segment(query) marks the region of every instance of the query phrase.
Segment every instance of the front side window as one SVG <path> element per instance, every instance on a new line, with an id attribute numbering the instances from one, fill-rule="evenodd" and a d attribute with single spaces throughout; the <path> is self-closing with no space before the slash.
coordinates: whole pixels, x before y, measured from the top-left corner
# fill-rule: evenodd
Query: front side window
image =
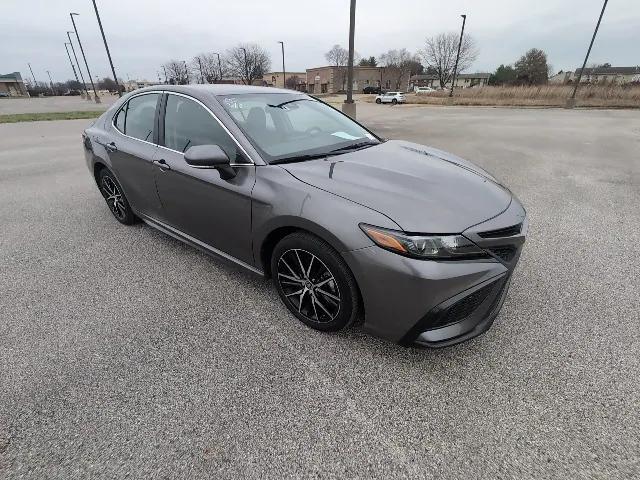
<path id="1" fill-rule="evenodd" d="M 232 162 L 239 163 L 243 162 L 235 142 L 213 116 L 206 109 L 196 102 L 183 96 L 168 94 L 164 122 L 164 146 L 173 150 L 184 153 L 190 146 L 205 145 L 218 145 L 226 152 Z"/>
<path id="2" fill-rule="evenodd" d="M 374 144 L 380 143 L 372 134 L 346 116 L 326 105 L 306 95 L 282 93 L 261 93 L 259 94 L 229 95 L 217 97 L 223 106 L 254 146 L 268 162 L 274 162 L 287 160 L 302 156 L 330 153 L 337 149 L 363 143 Z"/>
<path id="3" fill-rule="evenodd" d="M 131 98 L 119 112 L 114 119 L 114 123 L 117 129 L 126 135 L 148 142 L 153 142 L 153 136 L 156 107 L 160 94 L 155 93 L 141 95 Z"/>

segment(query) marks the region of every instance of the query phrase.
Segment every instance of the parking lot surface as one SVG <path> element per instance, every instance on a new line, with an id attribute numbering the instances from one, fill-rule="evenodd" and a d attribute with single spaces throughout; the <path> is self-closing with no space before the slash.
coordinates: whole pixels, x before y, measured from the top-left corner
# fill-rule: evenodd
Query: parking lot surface
<path id="1" fill-rule="evenodd" d="M 100 96 L 101 104 L 96 104 L 93 100 L 89 101 L 78 96 L 66 96 L 45 97 L 23 98 L 0 98 L 0 114 L 44 113 L 57 112 L 82 111 L 96 111 L 105 110 L 119 98 L 117 95 L 105 94 Z"/>
<path id="2" fill-rule="evenodd" d="M 490 332 L 465 344 L 441 350 L 407 349 L 372 338 L 357 329 L 327 335 L 306 328 L 285 310 L 270 282 L 205 255 L 143 224 L 125 228 L 113 219 L 84 164 L 80 139 L 85 120 L 0 125 L 0 478 L 448 478 L 640 478 L 640 125 L 637 112 L 401 107 L 358 104 L 359 119 L 386 137 L 412 140 L 442 148 L 477 162 L 503 181 L 524 202 L 530 217 L 530 233 L 504 307 Z"/>

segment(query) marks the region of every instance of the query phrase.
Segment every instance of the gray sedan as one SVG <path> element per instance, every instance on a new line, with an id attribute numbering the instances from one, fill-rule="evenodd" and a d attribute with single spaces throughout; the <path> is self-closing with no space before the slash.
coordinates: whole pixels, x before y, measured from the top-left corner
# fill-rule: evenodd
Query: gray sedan
<path id="1" fill-rule="evenodd" d="M 450 345 L 479 335 L 490 327 L 502 304 L 523 245 L 528 225 L 525 210 L 510 191 L 484 170 L 456 156 L 420 144 L 384 140 L 325 103 L 301 93 L 271 88 L 227 85 L 179 86 L 165 85 L 138 90 L 122 98 L 83 132 L 83 145 L 88 168 L 114 217 L 126 226 L 140 220 L 180 240 L 259 274 L 272 277 L 281 299 L 293 315 L 310 327 L 324 331 L 335 331 L 359 322 L 367 331 L 394 342 L 434 347 Z"/>

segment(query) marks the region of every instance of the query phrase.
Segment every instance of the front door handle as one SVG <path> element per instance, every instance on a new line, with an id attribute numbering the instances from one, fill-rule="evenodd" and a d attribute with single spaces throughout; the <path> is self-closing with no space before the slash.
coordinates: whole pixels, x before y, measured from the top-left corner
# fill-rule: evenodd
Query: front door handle
<path id="1" fill-rule="evenodd" d="M 171 168 L 166 162 L 164 159 L 159 159 L 161 160 L 154 160 L 152 163 L 157 166 L 163 171 L 167 171 L 172 169 Z"/>

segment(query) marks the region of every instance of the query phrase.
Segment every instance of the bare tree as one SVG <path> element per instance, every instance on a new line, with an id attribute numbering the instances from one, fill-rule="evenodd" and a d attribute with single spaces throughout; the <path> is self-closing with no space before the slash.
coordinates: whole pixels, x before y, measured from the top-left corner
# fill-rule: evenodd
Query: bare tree
<path id="1" fill-rule="evenodd" d="M 416 73 L 420 70 L 419 63 L 419 59 L 416 54 L 412 54 L 405 48 L 397 50 L 391 50 L 379 56 L 380 63 L 386 68 L 386 74 L 391 77 L 395 85 L 395 89 L 400 90 L 404 84 L 407 84 L 410 76 Z"/>
<path id="2" fill-rule="evenodd" d="M 433 70 L 438 77 L 442 89 L 451 81 L 457 53 L 459 40 L 459 34 L 452 32 L 448 33 L 441 33 L 433 37 L 427 38 L 425 44 L 425 49 L 420 53 L 427 67 Z M 470 67 L 476 59 L 478 54 L 473 38 L 467 35 L 464 38 L 461 46 L 457 72 L 462 72 Z"/>
<path id="3" fill-rule="evenodd" d="M 192 62 L 191 62 L 193 70 L 201 83 L 214 83 L 222 78 L 224 74 L 224 66 L 222 61 L 218 62 L 218 56 L 212 53 L 202 53 L 193 58 Z"/>
<path id="4" fill-rule="evenodd" d="M 299 76 L 295 75 L 291 76 L 292 77 L 287 78 L 285 84 L 286 84 L 286 88 L 294 90 L 296 90 L 298 86 L 302 81 L 302 80 Z"/>
<path id="5" fill-rule="evenodd" d="M 333 66 L 337 68 L 337 78 L 334 79 L 334 84 L 338 84 L 342 86 L 341 89 L 345 90 L 346 86 L 347 72 L 347 68 L 349 56 L 349 51 L 336 43 L 325 55 L 326 60 Z M 354 64 L 357 64 L 359 57 L 358 53 L 354 51 Z"/>
<path id="6" fill-rule="evenodd" d="M 171 60 L 165 64 L 164 67 L 166 71 L 167 79 L 170 84 L 177 84 L 181 85 L 188 84 L 190 80 L 190 74 L 189 69 L 184 61 L 175 60 Z"/>
<path id="7" fill-rule="evenodd" d="M 229 73 L 242 79 L 243 83 L 250 86 L 254 80 L 262 78 L 264 74 L 270 70 L 271 66 L 271 61 L 269 53 L 263 48 L 257 44 L 253 43 L 246 43 L 229 49 L 226 53 L 225 63 Z"/>

